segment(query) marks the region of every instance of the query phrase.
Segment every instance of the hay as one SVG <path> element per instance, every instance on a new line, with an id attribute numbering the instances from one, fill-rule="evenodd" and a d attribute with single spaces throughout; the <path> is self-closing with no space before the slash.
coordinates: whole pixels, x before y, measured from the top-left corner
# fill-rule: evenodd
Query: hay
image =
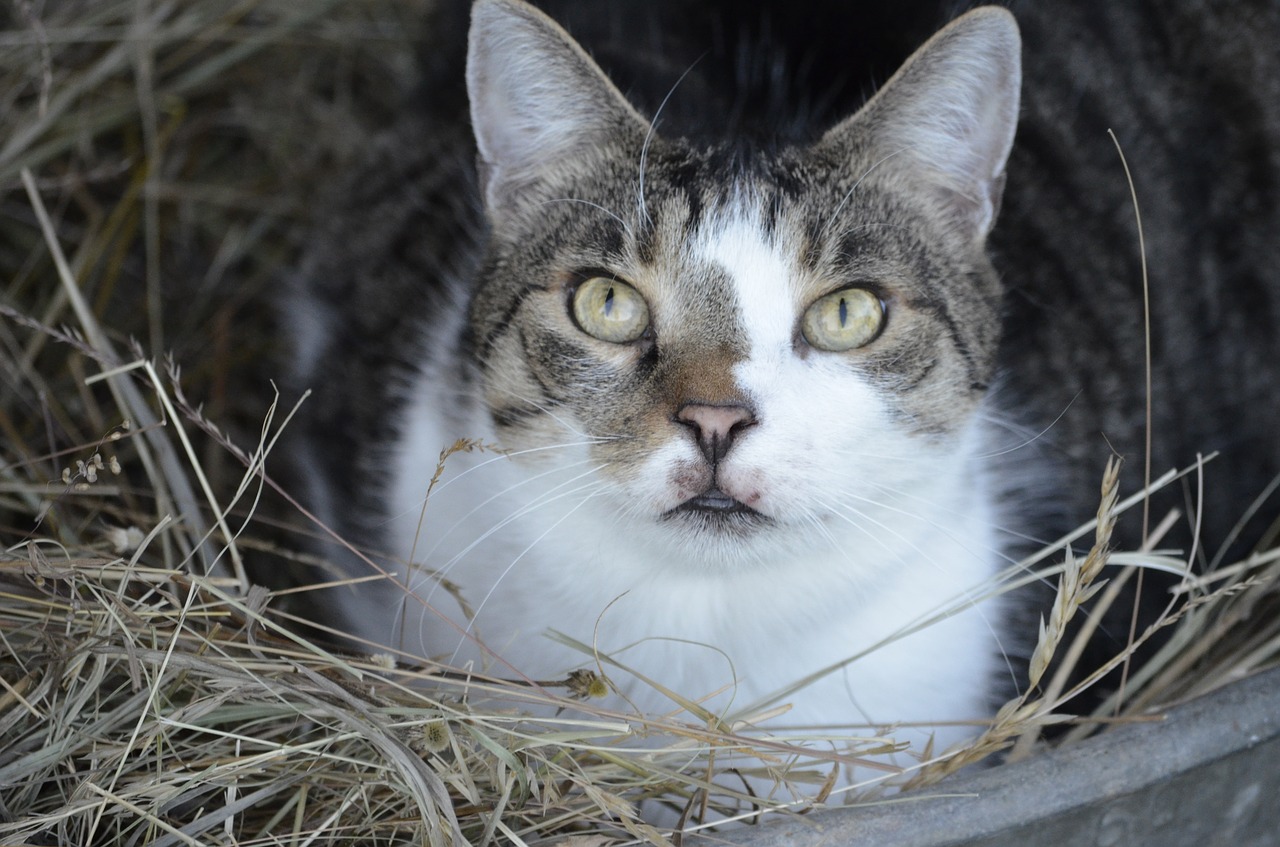
<path id="1" fill-rule="evenodd" d="M 596 708 L 609 668 L 531 686 L 388 657 L 343 655 L 324 644 L 324 629 L 298 617 L 307 586 L 250 587 L 267 554 L 311 566 L 293 535 L 319 531 L 296 512 L 283 529 L 260 515 L 274 439 L 287 420 L 265 381 L 245 378 L 249 363 L 270 359 L 273 334 L 266 302 L 275 270 L 291 262 L 307 232 L 311 187 L 360 158 L 373 130 L 389 119 L 410 80 L 414 30 L 429 10 L 423 2 L 242 2 L 16 2 L 0 35 L 0 88 L 7 135 L 0 141 L 0 266 L 6 279 L 0 310 L 0 841 L 7 844 L 404 844 L 663 841 L 668 835 L 643 822 L 639 811 L 662 807 L 683 821 L 782 806 L 789 813 L 848 799 L 831 781 L 842 763 L 887 749 L 887 739 L 764 734 L 747 722 L 730 726 L 686 700 L 675 715 L 645 717 Z M 1142 496 L 1120 497 L 1109 474 L 1096 522 L 1001 574 L 986 590 L 1011 591 L 1031 581 L 1060 579 L 1059 597 L 1037 639 L 1033 682 L 968 749 L 924 753 L 894 780 L 919 786 L 1017 743 L 1028 752 L 1042 729 L 1069 720 L 1073 695 L 1060 668 L 1073 663 L 1066 627 L 1081 611 L 1114 602 L 1118 569 L 1140 563 L 1191 572 L 1181 560 L 1109 550 L 1109 523 Z M 1183 582 L 1159 628 L 1173 634 L 1154 659 L 1131 674 L 1119 715 L 1131 715 L 1204 692 L 1278 661 L 1280 617 L 1275 614 L 1280 555 L 1273 551 Z M 777 804 L 755 796 L 739 775 L 782 774 L 804 800 Z M 1080 562 L 1063 555 L 1064 544 L 1094 532 L 1094 549 Z"/>

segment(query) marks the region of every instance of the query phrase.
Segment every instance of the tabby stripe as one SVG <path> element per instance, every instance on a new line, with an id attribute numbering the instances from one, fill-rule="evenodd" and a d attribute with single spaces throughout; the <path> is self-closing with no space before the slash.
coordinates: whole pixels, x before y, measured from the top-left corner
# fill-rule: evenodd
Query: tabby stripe
<path id="1" fill-rule="evenodd" d="M 634 237 L 634 249 L 637 257 L 643 264 L 652 264 L 655 259 L 656 243 L 655 245 L 656 228 L 651 216 L 646 215 L 633 227 Z"/>
<path id="2" fill-rule="evenodd" d="M 770 239 L 775 239 L 778 228 L 778 222 L 782 212 L 783 204 L 783 199 L 780 193 L 776 190 L 771 193 L 763 205 L 764 214 L 761 223 L 762 232 Z"/>
<path id="3" fill-rule="evenodd" d="M 563 405 L 566 401 L 566 397 L 557 395 L 552 386 L 548 385 L 543 379 L 536 368 L 528 367 L 525 372 L 533 378 L 541 390 L 543 397 L 550 401 L 552 405 Z M 527 360 L 533 362 L 536 358 L 522 327 L 518 331 L 518 345 L 524 353 Z"/>
<path id="4" fill-rule="evenodd" d="M 518 312 L 532 293 L 549 291 L 548 287 L 530 284 L 519 290 L 515 295 L 512 301 L 499 320 L 488 331 L 485 335 L 479 357 L 482 362 L 486 362 L 499 337 L 509 329 Z"/>
<path id="5" fill-rule="evenodd" d="M 905 381 L 901 384 L 901 390 L 905 392 L 913 391 L 921 385 L 936 368 L 938 364 L 937 356 L 933 357 L 928 357 L 924 365 L 913 374 L 909 375 Z"/>
<path id="6" fill-rule="evenodd" d="M 549 414 L 546 408 L 524 405 L 504 406 L 491 410 L 491 415 L 495 425 L 501 428 L 506 428 L 518 426 L 538 416 Z M 558 401 L 549 400 L 546 405 L 552 407 L 561 405 Z"/>
<path id="7" fill-rule="evenodd" d="M 806 218 L 803 223 L 802 239 L 798 256 L 801 267 L 812 273 L 816 273 L 821 270 L 824 259 L 824 238 L 829 222 L 814 218 Z M 840 245 L 842 252 L 846 255 L 855 255 L 845 252 L 847 245 Z"/>
<path id="8" fill-rule="evenodd" d="M 954 320 L 946 303 L 929 298 L 910 300 L 911 307 L 928 314 L 943 324 L 955 350 L 959 353 L 966 366 L 969 376 L 970 390 L 979 391 L 987 389 L 986 383 L 979 378 L 979 371 L 972 352 Z"/>

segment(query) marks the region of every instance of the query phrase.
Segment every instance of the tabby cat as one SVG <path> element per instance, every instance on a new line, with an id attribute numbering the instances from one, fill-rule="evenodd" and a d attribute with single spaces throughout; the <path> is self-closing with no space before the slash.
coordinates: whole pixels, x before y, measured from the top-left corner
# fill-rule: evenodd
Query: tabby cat
<path id="1" fill-rule="evenodd" d="M 548 635 L 553 630 L 597 651 L 616 691 L 643 711 L 677 709 L 648 679 L 736 719 L 791 705 L 769 723 L 872 733 L 903 724 L 895 738 L 941 749 L 970 733 L 1010 689 L 1019 646 L 1006 600 L 992 598 L 998 577 L 1030 542 L 1055 538 L 1096 508 L 1096 480 L 1113 449 L 1140 469 L 1144 393 L 1140 253 L 1128 185 L 1107 129 L 1114 126 L 1136 173 L 1153 284 L 1156 468 L 1223 450 L 1208 477 L 1232 482 L 1202 517 L 1206 543 L 1221 544 L 1240 508 L 1280 467 L 1275 376 L 1280 95 L 1274 46 L 1279 14 L 1274 3 L 1015 4 L 963 13 L 908 55 L 930 28 L 952 16 L 951 4 L 611 3 L 543 3 L 570 31 L 522 0 L 477 0 L 471 11 L 464 75 L 457 25 L 446 3 L 424 62 L 426 85 L 346 196 L 287 296 L 301 386 L 316 390 L 295 426 L 293 451 L 309 503 L 322 520 L 394 577 L 332 591 L 329 615 L 367 642 L 519 679 L 555 680 L 597 659 Z M 327 549 L 352 577 L 374 572 L 360 557 Z M 484 446 L 450 456 L 433 486 L 438 455 L 461 438 Z M 1027 84 L 1020 103 L 1022 54 L 1017 16 L 1026 40 Z"/>

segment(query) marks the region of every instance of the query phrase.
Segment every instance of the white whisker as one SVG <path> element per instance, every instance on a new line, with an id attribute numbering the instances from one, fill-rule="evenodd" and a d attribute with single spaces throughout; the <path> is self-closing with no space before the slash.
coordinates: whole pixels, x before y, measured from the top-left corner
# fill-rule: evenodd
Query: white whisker
<path id="1" fill-rule="evenodd" d="M 511 485 L 490 495 L 477 503 L 444 531 L 436 536 L 435 544 L 424 554 L 423 559 L 429 562 L 443 543 L 457 530 L 472 523 L 471 519 L 494 503 L 528 486 L 534 485 L 549 476 L 562 473 L 573 468 L 589 464 L 592 460 L 587 457 L 577 462 L 548 469 L 536 474 L 524 476 Z"/>
<path id="2" fill-rule="evenodd" d="M 667 104 L 677 89 L 702 58 L 700 57 L 689 65 L 668 91 L 651 120 L 643 142 L 639 162 L 639 171 L 637 193 L 638 208 L 641 218 L 647 225 L 652 222 L 645 197 L 645 178 L 649 149 L 656 132 L 656 127 Z"/>
<path id="3" fill-rule="evenodd" d="M 554 198 L 544 201 L 540 205 L 547 205 L 555 203 L 575 203 L 584 205 L 598 210 L 617 221 L 623 228 L 628 237 L 634 239 L 634 234 L 630 226 L 622 217 L 599 204 L 585 199 L 563 197 L 565 198 Z"/>
<path id="4" fill-rule="evenodd" d="M 497 522 L 492 524 L 440 567 L 434 570 L 436 575 L 444 577 L 460 562 L 480 545 L 518 519 L 546 505 L 578 492 L 581 488 L 564 491 L 560 490 L 599 471 L 602 466 L 596 466 L 553 487 L 546 492 L 542 492 L 538 498 L 524 502 Z M 434 587 L 427 598 L 429 600 L 435 591 Z M 590 485 L 599 487 L 600 483 L 595 482 Z"/>
<path id="5" fill-rule="evenodd" d="M 1002 420 L 996 416 L 982 415 L 982 419 L 999 426 L 1015 434 L 1023 436 L 1023 440 L 1009 447 L 978 455 L 977 459 L 990 459 L 995 458 L 1024 449 L 1042 438 L 1057 425 L 1068 412 L 1075 399 L 1075 397 L 1053 420 L 1039 431 L 1029 436 L 1025 435 L 1022 428 Z"/>
<path id="6" fill-rule="evenodd" d="M 872 173 L 883 164 L 906 151 L 905 149 L 889 153 L 874 163 L 864 171 L 845 194 L 832 212 L 827 215 L 827 223 L 821 231 L 820 237 L 825 239 L 831 226 L 837 221 L 844 207 L 851 198 L 855 192 Z"/>
<path id="7" fill-rule="evenodd" d="M 590 499 L 590 495 L 600 488 L 596 485 L 583 487 L 591 493 L 582 498 L 575 506 L 548 527 L 515 556 L 493 583 L 491 587 L 474 610 L 474 617 L 466 623 L 465 633 L 469 634 L 473 628 L 475 619 L 479 617 L 485 606 L 507 576 L 526 555 L 553 531 L 574 514 Z M 456 657 L 459 645 L 450 661 Z"/>

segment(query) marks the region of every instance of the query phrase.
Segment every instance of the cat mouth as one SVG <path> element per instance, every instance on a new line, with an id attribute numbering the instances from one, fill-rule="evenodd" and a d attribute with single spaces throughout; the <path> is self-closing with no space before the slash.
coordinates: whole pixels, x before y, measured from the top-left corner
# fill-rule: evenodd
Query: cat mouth
<path id="1" fill-rule="evenodd" d="M 665 513 L 664 517 L 671 518 L 682 515 L 698 516 L 702 518 L 704 523 L 716 525 L 736 525 L 746 522 L 765 522 L 769 518 L 718 488 L 713 486 L 702 493 L 687 500 Z"/>
<path id="2" fill-rule="evenodd" d="M 730 513 L 748 511 L 754 511 L 743 503 L 715 487 L 714 486 L 701 494 L 689 499 L 675 509 L 675 511 L 698 511 L 714 513 Z"/>

